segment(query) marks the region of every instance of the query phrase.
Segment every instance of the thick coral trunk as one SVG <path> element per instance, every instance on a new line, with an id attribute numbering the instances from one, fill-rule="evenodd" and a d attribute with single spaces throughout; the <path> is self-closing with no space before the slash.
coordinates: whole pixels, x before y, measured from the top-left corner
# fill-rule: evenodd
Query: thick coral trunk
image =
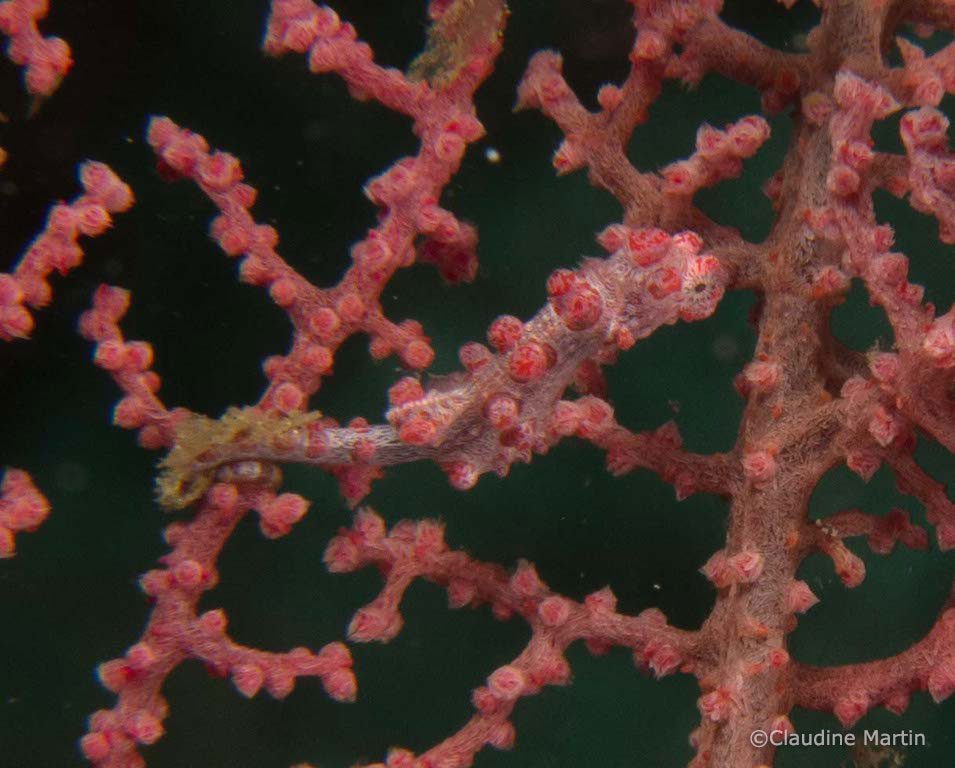
<path id="1" fill-rule="evenodd" d="M 797 564 L 788 531 L 805 514 L 806 495 L 795 495 L 785 486 L 769 492 L 745 490 L 734 504 L 728 551 L 756 551 L 762 556 L 763 572 L 753 584 L 736 584 L 722 591 L 706 631 L 711 634 L 715 665 L 709 679 L 703 679 L 714 686 L 699 699 L 704 723 L 698 734 L 698 753 L 707 766 L 755 766 L 772 764 L 774 746 L 760 742 L 758 733 L 788 727 L 784 720 L 793 705 L 787 682 L 788 655 L 785 650 L 785 639 L 794 619 L 790 599 Z"/>

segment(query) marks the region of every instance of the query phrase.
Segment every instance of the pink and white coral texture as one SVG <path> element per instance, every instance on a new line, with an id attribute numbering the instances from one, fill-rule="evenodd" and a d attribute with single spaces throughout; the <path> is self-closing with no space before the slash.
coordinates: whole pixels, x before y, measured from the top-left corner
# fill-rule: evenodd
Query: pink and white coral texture
<path id="1" fill-rule="evenodd" d="M 438 0 L 414 9 L 355 0 L 130 5 L 115 16 L 95 0 L 87 13 L 15 0 L 0 4 L 0 25 L 27 86 L 13 88 L 4 187 L 6 270 L 0 277 L 4 479 L 0 507 L 0 607 L 4 615 L 0 765 L 271 765 L 430 768 L 633 764 L 706 768 L 857 764 L 882 759 L 935 767 L 951 763 L 955 669 L 955 503 L 945 485 L 955 479 L 955 163 L 948 144 L 950 94 L 955 90 L 955 9 L 944 0 L 525 2 Z M 871 731 L 924 734 L 882 753 L 840 750 L 831 739 Z M 782 744 L 798 733 L 829 735 L 826 745 Z"/>

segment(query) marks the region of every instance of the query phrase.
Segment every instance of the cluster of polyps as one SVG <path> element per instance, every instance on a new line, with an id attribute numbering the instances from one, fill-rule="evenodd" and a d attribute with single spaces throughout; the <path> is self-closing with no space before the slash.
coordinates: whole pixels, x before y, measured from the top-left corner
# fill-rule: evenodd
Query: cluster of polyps
<path id="1" fill-rule="evenodd" d="M 24 78 L 27 89 L 31 94 L 42 97 L 50 96 L 56 89 L 73 64 L 70 47 L 65 40 L 57 37 L 42 37 L 36 23 L 46 17 L 49 9 L 48 0 L 6 0 L 0 3 L 0 32 L 11 38 L 6 53 L 15 64 L 25 67 Z"/>
<path id="2" fill-rule="evenodd" d="M 704 124 L 697 133 L 696 151 L 690 158 L 674 163 L 661 170 L 664 180 L 664 190 L 665 194 L 690 198 L 701 188 L 712 186 L 725 179 L 738 177 L 742 173 L 743 160 L 754 155 L 770 135 L 769 125 L 763 118 L 756 116 L 747 116 L 721 130 Z"/>
<path id="3" fill-rule="evenodd" d="M 21 470 L 7 469 L 0 484 L 0 558 L 12 557 L 15 553 L 15 534 L 22 532 L 32 532 L 40 526 L 49 514 L 50 509 L 49 504 L 33 483 L 29 475 Z"/>
<path id="4" fill-rule="evenodd" d="M 671 235 L 657 228 L 634 229 L 621 225 L 611 225 L 598 236 L 598 242 L 613 255 L 611 270 L 622 294 L 623 303 L 617 323 L 635 340 L 643 338 L 661 325 L 675 322 L 679 319 L 687 321 L 699 320 L 711 315 L 722 298 L 728 277 L 717 258 L 702 251 L 703 239 L 691 230 Z"/>
<path id="5" fill-rule="evenodd" d="M 52 207 L 44 229 L 31 244 L 11 273 L 0 273 L 0 340 L 29 337 L 35 324 L 29 310 L 42 308 L 50 302 L 53 292 L 47 278 L 55 271 L 63 276 L 83 262 L 83 252 L 77 242 L 80 237 L 93 237 L 105 233 L 112 224 L 111 214 L 127 211 L 133 204 L 132 192 L 107 165 L 96 162 L 86 162 L 79 168 L 79 178 L 84 192 L 69 203 L 61 203 Z"/>

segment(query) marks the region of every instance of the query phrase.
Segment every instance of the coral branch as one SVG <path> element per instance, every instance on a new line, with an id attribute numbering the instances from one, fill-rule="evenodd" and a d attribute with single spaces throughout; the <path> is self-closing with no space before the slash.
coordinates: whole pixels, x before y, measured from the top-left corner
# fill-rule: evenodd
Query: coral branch
<path id="1" fill-rule="evenodd" d="M 669 230 L 693 229 L 706 239 L 740 286 L 751 283 L 751 264 L 758 250 L 744 243 L 735 230 L 715 224 L 690 204 L 696 189 L 716 182 L 718 178 L 739 175 L 739 157 L 749 157 L 768 136 L 768 127 L 760 117 L 745 118 L 730 129 L 728 137 L 709 127 L 701 129 L 705 147 L 698 146 L 700 157 L 672 165 L 661 178 L 655 173 L 641 173 L 629 163 L 625 150 L 635 127 L 647 120 L 649 108 L 660 93 L 664 77 L 679 75 L 681 66 L 669 50 L 674 43 L 684 43 L 689 31 L 705 24 L 715 11 L 710 5 L 673 2 L 654 4 L 635 1 L 634 24 L 638 31 L 630 56 L 631 70 L 623 85 L 604 84 L 598 95 L 599 113 L 587 112 L 563 77 L 561 56 L 553 51 L 540 51 L 531 60 L 518 89 L 517 109 L 538 108 L 557 123 L 566 136 L 553 158 L 553 165 L 560 174 L 587 167 L 593 184 L 609 190 L 624 208 L 624 224 L 633 227 L 659 226 Z M 691 169 L 695 183 L 689 184 Z"/>
<path id="2" fill-rule="evenodd" d="M 876 223 L 870 192 L 880 180 L 871 172 L 873 157 L 870 129 L 874 121 L 893 113 L 899 106 L 885 88 L 843 70 L 837 77 L 833 95 L 839 108 L 832 118 L 832 166 L 827 178 L 830 205 L 807 212 L 807 220 L 821 237 L 846 249 L 841 266 L 850 274 L 862 277 L 873 301 L 883 307 L 894 331 L 898 355 L 879 355 L 873 367 L 873 376 L 888 397 L 882 404 L 881 429 L 876 425 L 869 429 L 883 447 L 905 432 L 904 416 L 932 435 L 950 450 L 955 449 L 955 409 L 949 394 L 953 373 L 939 374 L 931 368 L 950 369 L 950 349 L 955 349 L 948 315 L 935 318 L 935 307 L 923 302 L 924 288 L 907 281 L 908 261 L 904 255 L 890 251 L 894 237 L 890 227 Z M 912 187 L 913 205 L 938 214 L 943 231 L 948 217 L 946 197 L 941 194 L 936 169 L 946 162 L 945 135 L 947 123 L 940 113 L 927 107 L 904 115 L 899 128 L 908 152 L 908 185 Z"/>
<path id="3" fill-rule="evenodd" d="M 215 676 L 231 675 L 236 688 L 245 696 L 252 697 L 264 686 L 276 699 L 290 694 L 298 677 L 319 677 L 330 697 L 343 701 L 354 700 L 356 687 L 349 652 L 341 643 L 330 643 L 316 654 L 302 647 L 286 653 L 263 652 L 234 643 L 225 633 L 227 616 L 220 609 L 195 614 L 200 597 L 217 584 L 216 560 L 224 544 L 247 511 L 258 510 L 262 534 L 271 539 L 286 535 L 305 514 L 308 502 L 294 494 L 275 495 L 274 487 L 280 479 L 263 466 L 245 464 L 232 465 L 222 475 L 236 483 L 221 482 L 207 489 L 191 523 L 169 525 L 164 536 L 173 550 L 161 559 L 165 569 L 150 571 L 141 580 L 141 588 L 155 603 L 143 635 L 122 657 L 101 665 L 99 672 L 102 684 L 120 697 L 113 710 L 102 710 L 92 715 L 80 746 L 86 758 L 102 768 L 125 768 L 144 765 L 136 746 L 151 744 L 161 738 L 168 707 L 160 692 L 168 675 L 188 658 L 202 661 Z M 139 429 L 139 441 L 146 448 L 161 448 L 182 440 L 198 417 L 183 409 L 167 410 L 156 395 L 161 380 L 151 369 L 153 349 L 144 342 L 125 342 L 118 324 L 130 305 L 127 291 L 101 285 L 94 295 L 93 306 L 80 320 L 81 334 L 97 343 L 94 364 L 108 371 L 125 395 L 114 411 L 114 424 L 129 429 Z M 269 415 L 263 411 L 257 415 L 255 424 Z"/>
<path id="4" fill-rule="evenodd" d="M 595 115 L 586 111 L 564 79 L 561 72 L 562 60 L 558 53 L 543 50 L 532 57 L 518 91 L 517 109 L 538 108 L 557 123 L 567 137 L 554 156 L 553 163 L 559 174 L 589 166 L 592 180 L 609 191 L 619 200 L 625 211 L 625 221 L 632 226 L 656 225 L 659 196 L 658 182 L 653 176 L 639 173 L 627 160 L 624 149 L 634 126 L 646 119 L 646 111 L 660 92 L 661 71 L 647 64 L 634 64 L 624 86 L 605 85 L 598 96 L 604 111 Z"/>
<path id="5" fill-rule="evenodd" d="M 915 0 L 908 9 L 908 18 L 914 23 L 926 25 L 930 28 L 937 27 L 950 30 L 955 28 L 955 8 L 946 0 Z"/>
<path id="6" fill-rule="evenodd" d="M 824 668 L 796 664 L 793 670 L 792 682 L 796 705 L 806 708 L 832 711 L 846 728 L 851 727 L 874 706 L 882 705 L 900 715 L 907 707 L 911 693 L 927 689 L 937 703 L 955 693 L 955 595 L 952 596 L 937 622 L 925 637 L 906 651 L 890 658 L 864 663 Z"/>
<path id="7" fill-rule="evenodd" d="M 901 120 L 900 131 L 909 161 L 909 182 L 912 191 L 909 199 L 914 209 L 934 216 L 939 220 L 939 236 L 943 243 L 955 243 L 955 158 L 948 149 L 947 135 L 949 121 L 940 111 L 930 107 L 923 108 L 906 114 Z"/>
<path id="8" fill-rule="evenodd" d="M 715 15 L 708 15 L 688 31 L 676 71 L 687 82 L 697 84 L 706 72 L 712 71 L 754 87 L 762 92 L 764 109 L 771 113 L 781 111 L 796 98 L 801 84 L 808 79 L 809 60 L 807 55 L 788 53 L 770 48 L 744 32 L 731 28 Z"/>
<path id="9" fill-rule="evenodd" d="M 87 162 L 79 167 L 79 178 L 84 192 L 69 204 L 61 203 L 51 209 L 44 229 L 31 244 L 11 273 L 0 273 L 0 340 L 29 337 L 35 324 L 28 308 L 38 309 L 47 305 L 52 297 L 52 290 L 47 278 L 55 270 L 64 275 L 82 263 L 83 253 L 77 242 L 81 236 L 91 237 L 103 234 L 112 224 L 111 214 L 128 210 L 133 203 L 132 191 L 105 164 L 94 162 Z"/>
<path id="10" fill-rule="evenodd" d="M 675 423 L 671 421 L 652 432 L 634 433 L 621 426 L 614 418 L 611 406 L 599 398 L 588 396 L 576 401 L 560 401 L 555 410 L 555 428 L 562 434 L 572 434 L 590 441 L 607 452 L 607 468 L 615 475 L 623 475 L 638 467 L 650 469 L 675 486 L 677 498 L 681 500 L 694 493 L 700 492 L 727 495 L 740 479 L 729 457 L 721 454 L 705 456 L 682 451 L 682 441 Z"/>
<path id="11" fill-rule="evenodd" d="M 155 602 L 146 629 L 140 639 L 120 658 L 104 663 L 99 668 L 100 681 L 119 698 L 113 710 L 102 710 L 90 716 L 89 731 L 80 742 L 85 757 L 101 768 L 125 768 L 145 765 L 137 753 L 137 745 L 149 745 L 161 738 L 168 707 L 160 692 L 168 676 L 187 659 L 201 660 L 214 676 L 229 676 L 241 694 L 252 698 L 263 686 L 274 698 L 283 698 L 291 692 L 298 677 L 318 677 L 331 697 L 342 702 L 354 700 L 356 688 L 349 651 L 340 643 L 328 643 L 317 654 L 300 647 L 285 653 L 271 653 L 240 646 L 225 635 L 227 619 L 223 610 L 215 609 L 196 615 L 196 607 L 203 593 L 213 588 L 219 579 L 214 565 L 221 548 L 245 513 L 252 507 L 260 512 L 260 527 L 269 538 L 283 535 L 305 514 L 306 501 L 289 493 L 277 497 L 269 491 L 219 484 L 212 489 L 190 523 L 169 525 L 164 536 L 173 550 L 162 558 L 164 568 L 147 572 L 140 581 L 142 590 Z"/>
<path id="12" fill-rule="evenodd" d="M 151 345 L 143 341 L 126 342 L 118 324 L 129 308 L 130 296 L 127 291 L 102 284 L 94 293 L 92 309 L 83 314 L 78 327 L 83 338 L 96 343 L 93 364 L 108 372 L 125 395 L 113 410 L 113 424 L 126 429 L 139 429 L 139 443 L 145 448 L 156 449 L 171 446 L 177 425 L 187 414 L 185 410 L 168 411 L 157 395 L 161 382 L 159 376 L 152 371 L 153 353 Z"/>
<path id="13" fill-rule="evenodd" d="M 72 65 L 70 46 L 64 40 L 54 37 L 42 37 L 36 23 L 46 17 L 48 10 L 48 0 L 6 0 L 0 4 L 0 31 L 11 39 L 7 48 L 7 56 L 16 64 L 25 67 L 24 79 L 27 90 L 34 95 L 44 97 L 50 96 L 58 87 Z"/>
<path id="14" fill-rule="evenodd" d="M 768 123 L 761 117 L 749 116 L 727 126 L 725 130 L 720 130 L 707 125 L 701 127 L 696 136 L 696 152 L 690 157 L 668 166 L 661 171 L 664 180 L 663 193 L 673 199 L 683 199 L 687 204 L 701 188 L 713 186 L 725 179 L 738 177 L 742 170 L 742 159 L 751 157 L 768 138 L 770 131 Z"/>
<path id="15" fill-rule="evenodd" d="M 857 510 L 847 510 L 823 519 L 816 520 L 814 525 L 805 525 L 805 533 L 799 540 L 810 549 L 821 551 L 831 559 L 837 574 L 845 585 L 850 588 L 858 587 L 866 577 L 865 563 L 843 544 L 846 538 L 866 536 L 871 550 L 879 554 L 888 555 L 899 540 L 912 549 L 924 550 L 928 548 L 928 539 L 926 531 L 920 527 L 912 524 L 906 511 L 896 508 L 883 517 L 867 514 Z"/>
<path id="16" fill-rule="evenodd" d="M 395 271 L 418 260 L 435 264 L 448 281 L 470 280 L 476 271 L 476 231 L 437 204 L 443 188 L 458 169 L 468 143 L 479 139 L 484 131 L 473 110 L 472 95 L 487 74 L 500 47 L 497 35 L 504 13 L 497 13 L 495 33 L 474 39 L 455 75 L 439 86 L 409 79 L 397 70 L 385 70 L 372 63 L 370 47 L 356 40 L 356 31 L 333 11 L 304 0 L 275 0 L 264 45 L 267 53 L 307 52 L 312 72 L 338 72 L 356 96 L 374 98 L 387 107 L 411 116 L 422 146 L 417 157 L 403 159 L 366 186 L 366 194 L 381 210 L 380 223 L 352 248 L 353 265 L 335 287 L 321 291 L 300 277 L 275 251 L 279 236 L 273 228 L 255 224 L 248 211 L 255 201 L 256 189 L 242 183 L 242 170 L 235 158 L 222 152 L 210 153 L 207 141 L 164 118 L 153 119 L 148 136 L 164 167 L 178 176 L 192 178 L 221 211 L 210 232 L 228 256 L 245 255 L 241 268 L 242 280 L 267 287 L 273 300 L 288 313 L 296 331 L 290 355 L 271 358 L 265 369 L 271 383 L 260 404 L 286 413 L 302 409 L 331 369 L 335 351 L 351 334 L 368 333 L 371 353 L 377 360 L 397 352 L 408 367 L 419 370 L 430 366 L 434 354 L 419 323 L 410 320 L 396 325 L 385 318 L 378 298 Z M 416 237 L 423 236 L 425 243 L 415 251 Z"/>
<path id="17" fill-rule="evenodd" d="M 22 470 L 7 469 L 0 485 L 0 559 L 15 556 L 15 534 L 23 532 L 33 532 L 44 522 L 50 511 L 49 503 L 36 487 L 28 474 Z"/>
<path id="18" fill-rule="evenodd" d="M 944 485 L 933 478 L 915 462 L 911 455 L 899 455 L 889 458 L 888 462 L 896 474 L 896 482 L 899 490 L 916 498 L 925 506 L 928 521 L 935 526 L 939 545 L 942 550 L 949 550 L 955 547 L 955 504 L 948 496 Z"/>
<path id="19" fill-rule="evenodd" d="M 816 521 L 816 526 L 822 536 L 834 536 L 840 538 L 867 537 L 867 542 L 871 550 L 877 554 L 886 555 L 891 553 L 898 541 L 913 550 L 924 550 L 928 548 L 927 534 L 923 528 L 911 522 L 908 512 L 900 508 L 893 508 L 889 513 L 883 516 L 868 514 L 856 509 L 843 511 Z"/>
<path id="20" fill-rule="evenodd" d="M 877 186 L 885 189 L 895 196 L 900 197 L 907 193 L 910 189 L 908 178 L 909 174 L 909 164 L 906 157 L 890 153 L 880 152 L 875 152 L 872 159 L 871 172 L 873 180 Z"/>
<path id="21" fill-rule="evenodd" d="M 922 48 L 908 40 L 899 36 L 895 41 L 903 58 L 903 67 L 889 72 L 889 82 L 895 96 L 908 106 L 926 107 L 938 107 L 946 92 L 955 92 L 955 45 L 950 44 L 931 56 L 926 56 Z"/>
<path id="22" fill-rule="evenodd" d="M 332 572 L 348 572 L 374 564 L 382 573 L 386 582 L 378 597 L 356 613 L 348 629 L 351 640 L 389 642 L 400 630 L 403 622 L 398 609 L 405 591 L 417 577 L 447 589 L 451 608 L 489 604 L 499 620 L 518 614 L 531 625 L 532 635 L 528 645 L 514 661 L 494 671 L 471 696 L 478 713 L 457 733 L 416 759 L 404 750 L 391 750 L 387 766 L 412 765 L 432 766 L 449 765 L 464 768 L 485 744 L 508 749 L 514 742 L 514 729 L 508 719 L 518 699 L 538 692 L 544 685 L 567 684 L 571 672 L 563 652 L 573 642 L 583 639 L 594 653 L 602 653 L 616 646 L 631 648 L 639 665 L 649 667 L 659 678 L 680 669 L 692 673 L 697 652 L 698 634 L 670 628 L 659 611 L 650 609 L 633 618 L 616 613 L 616 599 L 607 587 L 579 603 L 551 592 L 530 563 L 522 562 L 511 575 L 499 566 L 475 562 L 465 552 L 449 550 L 444 541 L 442 524 L 432 520 L 400 522 L 387 533 L 382 519 L 370 510 L 359 510 L 352 528 L 340 530 L 325 552 L 325 563 Z"/>

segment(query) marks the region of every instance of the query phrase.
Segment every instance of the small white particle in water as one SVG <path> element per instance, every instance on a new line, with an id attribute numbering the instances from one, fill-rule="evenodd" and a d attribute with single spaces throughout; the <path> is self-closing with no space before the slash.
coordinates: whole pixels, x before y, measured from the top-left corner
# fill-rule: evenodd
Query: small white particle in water
<path id="1" fill-rule="evenodd" d="M 654 583 L 653 586 L 654 589 L 658 591 L 659 591 L 663 588 L 662 587 L 659 583 Z"/>
<path id="2" fill-rule="evenodd" d="M 488 162 L 492 164 L 498 164 L 501 160 L 501 154 L 496 148 L 492 147 L 488 147 L 485 151 L 485 157 Z"/>

